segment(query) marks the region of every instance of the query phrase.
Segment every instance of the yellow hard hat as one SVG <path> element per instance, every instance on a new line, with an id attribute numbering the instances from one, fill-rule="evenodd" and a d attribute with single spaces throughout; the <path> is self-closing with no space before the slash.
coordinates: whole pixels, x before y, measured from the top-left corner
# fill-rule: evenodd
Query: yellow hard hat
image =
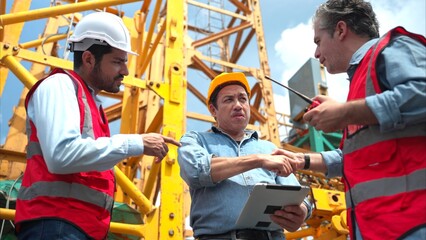
<path id="1" fill-rule="evenodd" d="M 217 94 L 218 93 L 214 91 L 220 87 L 232 84 L 233 83 L 241 85 L 244 87 L 249 97 L 251 92 L 250 87 L 246 78 L 244 74 L 240 72 L 228 73 L 224 72 L 216 76 L 211 82 L 208 91 L 207 98 L 207 102 L 206 100 L 207 105 L 210 103 L 211 99 L 213 93 Z"/>

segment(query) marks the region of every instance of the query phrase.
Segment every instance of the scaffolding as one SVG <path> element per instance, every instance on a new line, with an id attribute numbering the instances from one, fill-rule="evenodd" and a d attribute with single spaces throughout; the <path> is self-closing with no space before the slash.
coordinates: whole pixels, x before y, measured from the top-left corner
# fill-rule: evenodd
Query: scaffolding
<path id="1" fill-rule="evenodd" d="M 155 132 L 178 139 L 188 130 L 207 130 L 214 121 L 208 113 L 205 103 L 209 81 L 222 72 L 243 72 L 247 77 L 252 89 L 250 102 L 251 116 L 248 128 L 259 132 L 260 137 L 286 149 L 301 151 L 310 151 L 281 143 L 278 128 L 291 127 L 285 119 L 288 115 L 276 113 L 271 82 L 265 79 L 265 75 L 270 75 L 259 0 L 206 0 L 202 1 L 188 0 L 144 0 L 52 1 L 50 6 L 35 8 L 31 6 L 39 1 L 16 0 L 7 7 L 5 1 L 1 1 L 0 18 L 0 96 L 4 96 L 6 91 L 10 91 L 6 83 L 23 83 L 13 85 L 21 91 L 9 123 L 8 135 L 0 149 L 0 181 L 19 179 L 25 168 L 25 148 L 27 141 L 25 133 L 25 116 L 24 100 L 29 88 L 39 79 L 43 78 L 53 68 L 72 69 L 72 62 L 68 60 L 67 39 L 76 23 L 86 14 L 95 11 L 107 11 L 122 17 L 131 34 L 133 48 L 140 56 L 128 56 L 129 75 L 123 81 L 124 86 L 118 94 L 101 93 L 107 118 L 116 133 L 142 133 Z M 117 214 L 113 218 L 110 229 L 110 239 L 184 239 L 193 235 L 186 225 L 189 210 L 190 200 L 187 187 L 180 177 L 176 146 L 169 145 L 169 154 L 160 164 L 156 164 L 153 157 L 145 156 L 127 158 L 115 167 L 118 190 L 115 197 Z M 295 237 L 319 236 L 319 232 L 332 232 L 336 238 L 347 234 L 343 231 L 324 230 L 331 227 L 318 218 L 315 227 L 306 226 L 299 232 L 293 233 Z M 343 203 L 342 192 L 330 192 L 332 196 L 322 201 L 324 214 L 333 215 L 342 211 Z M 0 219 L 14 220 L 14 209 L 0 208 Z M 302 172 L 319 186 L 324 186 L 323 176 L 308 172 Z M 45 27 L 39 32 L 29 31 L 25 26 L 33 22 Z M 245 61 L 248 52 L 254 61 Z"/>

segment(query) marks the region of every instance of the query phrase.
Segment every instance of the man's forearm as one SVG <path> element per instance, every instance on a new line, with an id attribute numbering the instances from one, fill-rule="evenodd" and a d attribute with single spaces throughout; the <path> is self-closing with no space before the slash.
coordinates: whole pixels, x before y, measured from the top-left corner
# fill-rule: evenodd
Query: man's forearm
<path id="1" fill-rule="evenodd" d="M 211 161 L 211 177 L 213 182 L 216 183 L 229 178 L 236 175 L 249 170 L 260 167 L 258 166 L 260 162 L 252 155 L 247 155 L 247 156 L 227 158 L 229 157 L 213 157 Z"/>
<path id="2" fill-rule="evenodd" d="M 345 103 L 344 107 L 346 110 L 345 112 L 348 119 L 349 124 L 360 125 L 369 125 L 378 124 L 378 121 L 372 110 L 367 106 L 365 99 L 361 99 L 363 100 L 358 100 L 350 101 Z"/>
<path id="3" fill-rule="evenodd" d="M 297 157 L 304 163 L 302 168 L 307 165 L 306 164 L 307 159 L 305 156 L 306 154 L 309 158 L 309 162 L 310 160 L 309 167 L 305 170 L 309 170 L 316 171 L 326 173 L 327 171 L 327 167 L 325 163 L 321 154 L 317 153 L 307 153 L 303 154 L 298 154 L 298 156 Z"/>

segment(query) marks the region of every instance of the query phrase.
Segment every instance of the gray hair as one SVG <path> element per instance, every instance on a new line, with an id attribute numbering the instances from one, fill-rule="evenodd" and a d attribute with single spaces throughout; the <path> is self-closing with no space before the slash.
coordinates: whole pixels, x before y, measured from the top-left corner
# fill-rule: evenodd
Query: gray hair
<path id="1" fill-rule="evenodd" d="M 339 21 L 344 21 L 352 32 L 360 36 L 368 37 L 370 39 L 379 37 L 379 24 L 375 14 L 370 3 L 363 0 L 328 0 L 328 1 L 320 5 L 313 18 L 313 23 L 318 25 L 320 29 L 325 29 L 331 35 L 334 33 L 336 26 Z"/>

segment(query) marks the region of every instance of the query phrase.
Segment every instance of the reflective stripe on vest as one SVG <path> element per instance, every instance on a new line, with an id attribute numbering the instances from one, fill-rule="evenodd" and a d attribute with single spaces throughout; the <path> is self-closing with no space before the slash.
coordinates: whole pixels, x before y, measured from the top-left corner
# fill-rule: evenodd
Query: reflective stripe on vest
<path id="1" fill-rule="evenodd" d="M 355 205 L 357 205 L 362 202 L 368 200 L 379 197 L 396 195 L 397 194 L 426 189 L 426 169 L 420 169 L 410 174 L 399 177 L 388 178 L 384 178 L 376 180 L 360 183 L 356 185 L 350 190 L 352 194 L 352 199 Z M 348 208 L 352 208 L 350 196 L 350 192 L 346 191 L 345 196 L 346 200 L 346 204 Z"/>
<path id="2" fill-rule="evenodd" d="M 81 98 L 84 104 L 84 121 L 83 128 L 81 134 L 83 139 L 88 137 L 95 138 L 93 130 L 91 123 L 92 123 L 92 119 L 90 111 L 89 103 L 88 102 L 87 97 L 84 91 L 81 91 Z M 81 84 L 77 81 L 73 81 L 76 91 L 77 92 L 78 92 L 77 89 L 78 87 L 82 88 Z M 65 73 L 71 77 L 72 75 L 68 70 L 64 70 Z M 77 86 L 78 83 L 81 86 Z"/>
<path id="3" fill-rule="evenodd" d="M 96 205 L 109 211 L 113 205 L 114 199 L 109 195 L 90 188 L 84 185 L 76 183 L 71 183 L 56 181 L 58 182 L 50 182 L 45 181 L 33 183 L 29 188 L 22 186 L 20 189 L 19 198 L 23 200 L 30 200 L 34 198 L 39 196 L 60 197 L 66 197 L 73 198 L 78 200 L 83 201 Z M 37 142 L 30 142 L 27 148 L 27 157 L 31 158 L 36 155 L 42 155 L 40 144 Z"/>
<path id="4" fill-rule="evenodd" d="M 413 125 L 404 129 L 404 131 L 398 131 L 385 133 L 381 132 L 378 126 L 370 125 L 366 128 L 363 129 L 356 133 L 356 141 L 351 141 L 354 139 L 345 139 L 344 146 L 342 150 L 343 154 L 348 154 L 360 149 L 378 142 L 394 139 L 400 138 L 422 136 L 426 136 L 426 124 L 421 123 L 419 124 Z"/>
<path id="5" fill-rule="evenodd" d="M 27 159 L 31 159 L 33 156 L 38 155 L 42 155 L 42 152 L 40 144 L 38 142 L 34 142 L 32 141 L 28 143 L 27 148 Z"/>
<path id="6" fill-rule="evenodd" d="M 24 200 L 31 200 L 40 196 L 72 198 L 93 204 L 105 209 L 106 211 L 110 211 L 113 205 L 114 199 L 109 195 L 90 188 L 82 184 L 76 183 L 69 183 L 60 181 L 52 182 L 39 182 L 33 183 L 29 188 L 21 186 L 19 193 L 19 199 Z"/>

